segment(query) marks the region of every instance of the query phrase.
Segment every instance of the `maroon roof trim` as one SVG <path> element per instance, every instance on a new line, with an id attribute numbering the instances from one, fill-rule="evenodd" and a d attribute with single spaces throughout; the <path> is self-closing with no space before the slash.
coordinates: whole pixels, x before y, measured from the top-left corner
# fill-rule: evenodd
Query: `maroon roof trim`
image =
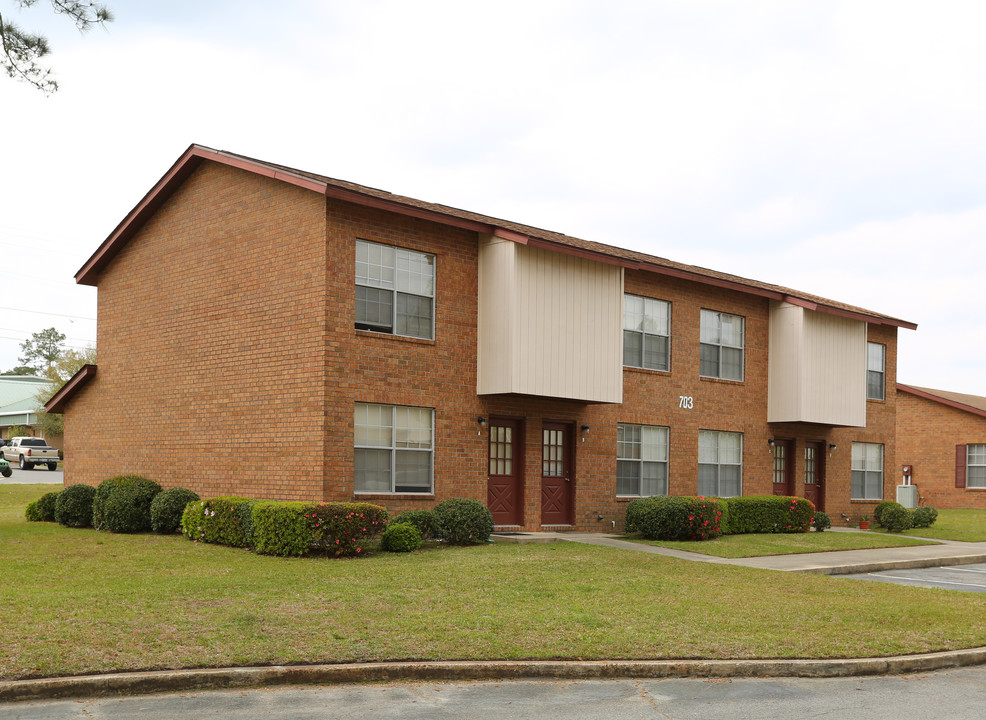
<path id="1" fill-rule="evenodd" d="M 986 411 L 980 409 L 969 405 L 952 400 L 901 383 L 897 383 L 897 390 L 901 391 L 963 411 L 983 417 L 986 417 Z"/>
<path id="2" fill-rule="evenodd" d="M 191 173 L 206 159 L 284 182 L 322 194 L 326 197 L 502 238 L 522 244 L 609 264 L 680 278 L 753 295 L 791 303 L 803 307 L 874 324 L 916 329 L 916 324 L 882 315 L 859 312 L 799 298 L 780 291 L 702 273 L 604 252 L 528 235 L 499 225 L 499 221 L 484 216 L 474 219 L 459 216 L 453 211 L 443 213 L 442 206 L 420 207 L 410 198 L 391 199 L 341 186 L 339 182 L 328 178 L 324 180 L 257 160 L 193 144 L 123 220 L 75 275 L 76 282 L 96 286 L 99 274 L 115 255 Z"/>
<path id="3" fill-rule="evenodd" d="M 64 412 L 64 406 L 89 380 L 97 374 L 97 366 L 92 364 L 86 364 L 78 371 L 62 387 L 45 405 L 45 410 L 50 413 L 60 413 Z"/>

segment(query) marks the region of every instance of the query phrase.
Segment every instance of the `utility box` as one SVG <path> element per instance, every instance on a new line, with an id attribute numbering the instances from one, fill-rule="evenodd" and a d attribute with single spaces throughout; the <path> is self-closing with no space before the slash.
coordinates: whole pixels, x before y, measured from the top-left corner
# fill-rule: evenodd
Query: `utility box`
<path id="1" fill-rule="evenodd" d="M 918 497 L 917 490 L 917 486 L 913 485 L 897 485 L 897 502 L 906 508 L 913 509 L 917 507 L 917 501 Z"/>

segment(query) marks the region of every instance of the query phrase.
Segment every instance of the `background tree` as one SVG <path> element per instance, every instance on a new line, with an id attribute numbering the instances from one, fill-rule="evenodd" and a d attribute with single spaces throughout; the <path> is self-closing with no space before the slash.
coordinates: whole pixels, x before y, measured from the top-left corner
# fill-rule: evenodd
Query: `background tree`
<path id="1" fill-rule="evenodd" d="M 91 346 L 80 351 L 70 349 L 64 351 L 51 367 L 47 375 L 49 382 L 40 389 L 36 396 L 38 406 L 35 411 L 44 437 L 48 438 L 52 436 L 62 434 L 64 427 L 62 414 L 45 412 L 44 405 L 83 365 L 96 363 L 96 348 Z"/>
<path id="2" fill-rule="evenodd" d="M 67 336 L 52 327 L 33 334 L 30 338 L 19 344 L 23 354 L 18 359 L 23 366 L 32 368 L 36 374 L 41 374 L 50 378 L 52 370 L 59 359 L 65 353 L 63 344 Z"/>
<path id="3" fill-rule="evenodd" d="M 36 369 L 32 367 L 28 367 L 21 365 L 23 366 L 18 366 L 0 373 L 0 375 L 9 376 L 26 376 L 35 375 Z"/>
<path id="4" fill-rule="evenodd" d="M 46 94 L 57 92 L 58 84 L 51 76 L 51 69 L 39 64 L 39 60 L 51 52 L 46 38 L 42 35 L 26 32 L 0 13 L 0 65 L 9 77 L 27 82 Z M 85 33 L 95 25 L 102 25 L 113 20 L 112 14 L 106 6 L 92 2 L 76 0 L 50 0 L 55 14 L 65 15 L 72 19 L 80 32 Z M 18 9 L 27 9 L 37 4 L 38 0 L 14 0 Z"/>

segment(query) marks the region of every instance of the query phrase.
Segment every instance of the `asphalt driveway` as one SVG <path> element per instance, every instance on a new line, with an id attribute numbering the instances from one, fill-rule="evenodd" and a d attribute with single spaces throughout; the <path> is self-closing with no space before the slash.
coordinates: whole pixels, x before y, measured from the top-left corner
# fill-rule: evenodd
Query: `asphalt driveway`
<path id="1" fill-rule="evenodd" d="M 936 567 L 886 570 L 876 572 L 835 576 L 859 580 L 866 580 L 930 588 L 936 588 L 981 593 L 986 593 L 986 563 L 956 566 Z"/>
<path id="2" fill-rule="evenodd" d="M 60 468 L 54 471 L 50 471 L 45 467 L 39 467 L 33 470 L 20 470 L 19 468 L 12 466 L 13 473 L 10 478 L 5 478 L 0 475 L 0 484 L 30 484 L 37 483 L 56 484 L 61 485 L 63 482 L 63 470 Z"/>

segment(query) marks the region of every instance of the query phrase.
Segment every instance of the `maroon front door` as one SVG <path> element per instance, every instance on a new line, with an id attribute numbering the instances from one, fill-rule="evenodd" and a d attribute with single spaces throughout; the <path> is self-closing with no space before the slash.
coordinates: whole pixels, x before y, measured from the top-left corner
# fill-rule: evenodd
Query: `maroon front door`
<path id="1" fill-rule="evenodd" d="M 824 511 L 824 478 L 825 472 L 824 443 L 810 441 L 805 443 L 804 486 L 804 497 L 814 503 L 816 511 Z"/>
<path id="2" fill-rule="evenodd" d="M 488 498 L 487 505 L 493 516 L 495 525 L 522 525 L 522 500 L 523 496 L 521 475 L 523 452 L 521 446 L 522 434 L 520 430 L 521 424 L 518 420 L 491 419 L 489 430 L 489 459 Z"/>
<path id="3" fill-rule="evenodd" d="M 794 443 L 790 440 L 775 439 L 773 447 L 773 495 L 796 496 L 794 477 Z"/>
<path id="4" fill-rule="evenodd" d="M 544 422 L 542 426 L 542 485 L 541 496 L 542 506 L 541 519 L 542 525 L 566 525 L 572 523 L 572 428 L 571 424 Z"/>

